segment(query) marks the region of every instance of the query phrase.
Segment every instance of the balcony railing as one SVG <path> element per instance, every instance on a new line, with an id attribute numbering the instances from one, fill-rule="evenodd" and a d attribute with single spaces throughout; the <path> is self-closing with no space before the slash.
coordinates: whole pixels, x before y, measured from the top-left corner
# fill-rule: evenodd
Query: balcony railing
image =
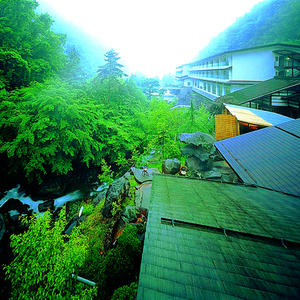
<path id="1" fill-rule="evenodd" d="M 274 67 L 300 67 L 300 63 L 295 61 L 289 60 L 286 60 L 282 61 L 275 61 L 274 63 Z"/>
<path id="2" fill-rule="evenodd" d="M 209 75 L 207 74 L 203 75 L 195 74 L 191 74 L 190 77 L 198 79 L 202 79 L 209 80 L 220 81 L 218 80 L 223 81 L 231 79 L 229 75 Z"/>
<path id="3" fill-rule="evenodd" d="M 230 66 L 229 62 L 221 62 L 219 63 L 209 64 L 194 66 L 189 69 L 189 71 L 194 70 L 200 70 L 211 69 L 215 69 L 222 68 L 223 70 L 223 67 L 230 67 Z"/>

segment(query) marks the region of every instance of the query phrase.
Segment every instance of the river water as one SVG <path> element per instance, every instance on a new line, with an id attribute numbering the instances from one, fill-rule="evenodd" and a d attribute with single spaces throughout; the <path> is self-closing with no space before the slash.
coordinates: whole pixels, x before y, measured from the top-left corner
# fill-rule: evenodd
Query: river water
<path id="1" fill-rule="evenodd" d="M 30 196 L 26 196 L 25 192 L 21 191 L 20 186 L 21 185 L 17 185 L 16 187 L 6 192 L 5 191 L 5 195 L 0 201 L 0 208 L 10 199 L 17 199 L 23 203 L 29 205 L 29 209 L 33 209 L 33 213 L 39 213 L 38 206 L 40 204 L 46 201 L 44 200 L 38 200 L 36 201 L 32 200 Z M 55 210 L 60 207 L 64 205 L 67 201 L 68 202 L 76 201 L 82 198 L 82 193 L 78 190 L 75 191 L 61 197 L 54 199 L 54 204 Z"/>

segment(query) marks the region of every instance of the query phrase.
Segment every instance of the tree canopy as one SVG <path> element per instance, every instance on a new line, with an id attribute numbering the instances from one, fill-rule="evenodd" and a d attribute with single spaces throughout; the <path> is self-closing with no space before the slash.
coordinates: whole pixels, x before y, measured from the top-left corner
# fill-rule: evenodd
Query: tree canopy
<path id="1" fill-rule="evenodd" d="M 116 52 L 112 49 L 105 54 L 104 53 L 106 64 L 102 66 L 100 66 L 97 72 L 99 74 L 96 76 L 102 79 L 105 79 L 109 77 L 118 78 L 123 76 L 124 74 L 122 70 L 120 69 L 124 66 L 120 64 L 119 65 L 118 61 L 120 58 Z"/>
<path id="2" fill-rule="evenodd" d="M 30 0 L 2 0 L 0 6 L 0 88 L 5 88 L 9 90 L 24 86 L 28 86 L 31 81 L 43 82 L 47 78 L 53 75 L 63 68 L 66 56 L 63 52 L 64 35 L 56 34 L 49 29 L 53 21 L 48 14 L 36 14 L 35 9 L 38 5 L 36 1 Z"/>

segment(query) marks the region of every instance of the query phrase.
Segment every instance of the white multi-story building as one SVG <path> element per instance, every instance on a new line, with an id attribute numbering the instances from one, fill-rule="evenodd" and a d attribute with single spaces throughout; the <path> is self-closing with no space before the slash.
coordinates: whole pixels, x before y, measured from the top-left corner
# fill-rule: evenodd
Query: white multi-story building
<path id="1" fill-rule="evenodd" d="M 273 44 L 265 46 L 229 51 L 212 56 L 179 66 L 176 70 L 176 79 L 180 81 L 183 86 L 192 86 L 194 91 L 212 100 L 219 97 L 241 89 L 250 85 L 261 82 L 276 76 L 289 76 L 298 77 L 300 74 L 300 46 L 284 44 Z"/>

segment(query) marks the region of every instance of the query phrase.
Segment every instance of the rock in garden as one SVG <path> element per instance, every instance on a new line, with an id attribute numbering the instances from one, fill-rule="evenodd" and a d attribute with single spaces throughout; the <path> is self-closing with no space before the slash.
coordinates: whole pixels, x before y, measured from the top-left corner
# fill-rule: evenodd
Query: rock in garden
<path id="1" fill-rule="evenodd" d="M 198 146 L 210 147 L 211 146 L 216 142 L 216 139 L 212 136 L 208 134 L 197 131 L 198 132 L 192 133 L 182 133 L 179 138 L 181 142 L 183 142 L 187 144 L 192 144 Z"/>
<path id="2" fill-rule="evenodd" d="M 173 174 L 173 175 L 179 172 L 181 164 L 179 160 L 176 158 L 172 159 L 168 159 L 163 161 L 162 164 L 162 172 L 165 174 Z"/>
<path id="3" fill-rule="evenodd" d="M 136 181 L 140 183 L 142 183 L 148 181 L 152 181 L 153 179 L 153 174 L 156 174 L 160 173 L 158 169 L 154 168 L 148 168 L 147 170 L 135 168 L 134 167 L 130 169 L 132 170 L 132 171 Z"/>
<path id="4" fill-rule="evenodd" d="M 210 154 L 209 150 L 204 147 L 198 146 L 191 144 L 187 145 L 186 145 L 183 147 L 181 149 L 182 154 L 188 156 L 194 156 L 198 158 L 202 161 L 206 161 L 209 159 L 210 155 Z"/>
<path id="5" fill-rule="evenodd" d="M 202 173 L 202 178 L 205 179 L 220 179 L 222 176 L 222 174 L 218 172 L 214 171 L 207 171 Z"/>
<path id="6" fill-rule="evenodd" d="M 111 211 L 113 207 L 113 203 L 115 202 L 120 203 L 128 196 L 130 185 L 129 181 L 130 179 L 130 173 L 126 172 L 122 177 L 115 181 L 110 185 L 106 195 L 105 203 L 102 211 L 102 215 L 107 218 L 111 217 L 112 216 Z"/>
<path id="7" fill-rule="evenodd" d="M 137 216 L 136 218 L 136 206 L 133 206 L 129 205 L 127 206 L 126 206 L 121 215 L 121 219 L 126 223 L 132 222 L 136 220 Z"/>
<path id="8" fill-rule="evenodd" d="M 188 169 L 188 170 L 196 172 L 210 171 L 212 167 L 212 162 L 210 159 L 206 161 L 202 161 L 198 158 L 194 156 L 191 156 L 186 159 L 185 164 Z"/>

